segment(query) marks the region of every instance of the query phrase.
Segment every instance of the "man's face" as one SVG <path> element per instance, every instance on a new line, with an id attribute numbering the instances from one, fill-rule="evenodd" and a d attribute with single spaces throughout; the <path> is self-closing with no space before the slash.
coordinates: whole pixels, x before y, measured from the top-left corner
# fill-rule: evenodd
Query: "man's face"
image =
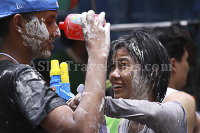
<path id="1" fill-rule="evenodd" d="M 130 55 L 126 49 L 127 48 L 121 48 L 117 51 L 116 56 L 117 57 L 113 57 L 111 63 L 111 71 L 109 77 L 114 93 L 114 98 L 116 99 L 120 98 L 129 99 L 148 99 L 148 95 L 147 93 L 148 87 L 145 87 L 145 90 L 141 90 L 141 89 L 139 86 L 141 79 L 140 73 L 137 68 L 133 60 Z"/>
<path id="2" fill-rule="evenodd" d="M 187 59 L 188 59 L 188 54 L 186 48 L 185 51 L 181 61 L 177 63 L 177 69 L 176 73 L 178 74 L 176 74 L 177 86 L 176 84 L 177 88 L 175 89 L 179 89 L 179 90 L 183 88 L 185 86 L 187 78 L 189 67 Z"/>
<path id="3" fill-rule="evenodd" d="M 22 33 L 23 33 L 22 36 L 24 39 L 23 45 L 28 47 L 34 58 L 46 58 L 50 57 L 51 53 L 51 51 L 53 48 L 53 44 L 52 44 L 55 40 L 56 38 L 60 36 L 60 31 L 57 24 L 56 23 L 56 19 L 57 15 L 56 11 L 43 11 L 39 12 L 36 12 L 34 16 L 32 17 L 30 21 L 25 21 L 23 26 L 24 26 Z"/>

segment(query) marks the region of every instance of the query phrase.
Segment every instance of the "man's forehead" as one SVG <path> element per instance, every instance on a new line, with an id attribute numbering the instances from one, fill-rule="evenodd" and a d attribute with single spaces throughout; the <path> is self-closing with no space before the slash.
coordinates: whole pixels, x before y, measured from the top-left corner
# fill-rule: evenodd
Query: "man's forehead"
<path id="1" fill-rule="evenodd" d="M 37 12 L 36 15 L 36 17 L 45 19 L 49 18 L 56 19 L 57 15 L 57 12 L 55 11 L 40 11 L 42 12 Z"/>

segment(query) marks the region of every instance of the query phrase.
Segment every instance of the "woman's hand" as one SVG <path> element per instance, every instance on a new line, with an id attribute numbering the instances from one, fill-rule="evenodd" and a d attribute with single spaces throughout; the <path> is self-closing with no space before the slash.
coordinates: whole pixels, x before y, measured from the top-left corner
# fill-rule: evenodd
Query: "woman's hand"
<path id="1" fill-rule="evenodd" d="M 79 101 L 78 100 L 81 96 L 79 92 L 76 96 L 68 100 L 66 103 L 74 112 L 79 104 Z"/>

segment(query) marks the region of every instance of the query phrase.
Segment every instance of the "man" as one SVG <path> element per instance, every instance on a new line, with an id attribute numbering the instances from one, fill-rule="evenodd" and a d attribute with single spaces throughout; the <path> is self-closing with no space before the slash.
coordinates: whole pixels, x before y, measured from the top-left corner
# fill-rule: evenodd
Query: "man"
<path id="1" fill-rule="evenodd" d="M 52 44 L 56 38 L 60 36 L 58 25 L 56 23 L 58 5 L 56 0 L 5 0 L 0 0 L 0 35 L 2 39 L 2 46 L 0 56 L 0 132 L 19 133 L 42 132 L 47 132 L 93 133 L 98 131 L 98 127 L 101 126 L 103 109 L 101 107 L 103 104 L 105 93 L 106 70 L 99 72 L 98 65 L 102 68 L 106 69 L 106 58 L 108 54 L 110 36 L 109 23 L 102 27 L 105 15 L 105 13 L 101 13 L 97 24 L 94 24 L 94 12 L 90 11 L 82 14 L 82 20 L 85 36 L 87 42 L 88 58 L 88 66 L 85 84 L 85 91 L 87 95 L 83 96 L 80 104 L 74 113 L 52 89 L 47 86 L 42 76 L 26 64 L 28 64 L 35 58 L 47 58 L 51 55 L 51 51 L 54 47 Z M 91 105 L 91 101 L 95 102 Z M 91 69 L 90 65 L 94 66 Z"/>
<path id="2" fill-rule="evenodd" d="M 172 70 L 171 73 L 170 80 L 165 98 L 163 102 L 176 101 L 177 101 L 183 105 L 186 110 L 188 118 L 188 133 L 192 133 L 198 131 L 198 129 L 200 125 L 198 127 L 198 117 L 196 113 L 196 108 L 195 99 L 190 95 L 180 90 L 185 86 L 189 67 L 187 61 L 188 57 L 188 53 L 186 48 L 187 46 L 192 44 L 189 34 L 186 30 L 180 27 L 176 26 L 173 26 L 169 27 L 164 27 L 166 28 L 157 27 L 151 30 L 150 33 L 154 35 L 155 37 L 159 39 L 166 49 L 170 57 L 170 62 Z"/>

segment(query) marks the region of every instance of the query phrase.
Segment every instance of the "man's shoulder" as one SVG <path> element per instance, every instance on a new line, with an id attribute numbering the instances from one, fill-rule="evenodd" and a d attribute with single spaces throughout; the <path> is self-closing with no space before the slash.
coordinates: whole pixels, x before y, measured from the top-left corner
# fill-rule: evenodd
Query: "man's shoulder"
<path id="1" fill-rule="evenodd" d="M 20 72 L 23 72 L 25 69 L 25 71 L 29 70 L 33 71 L 33 68 L 31 66 L 23 64 L 15 63 L 12 62 L 8 60 L 0 60 L 0 75 L 3 75 L 1 74 L 6 75 L 4 74 L 9 75 L 7 74 L 12 75 L 14 75 Z"/>
<path id="2" fill-rule="evenodd" d="M 194 112 L 196 108 L 196 105 L 194 97 L 187 93 L 182 91 L 176 91 L 178 92 L 174 92 L 170 94 L 165 98 L 163 102 L 166 103 L 164 102 L 176 101 L 182 105 L 186 110 L 188 113 L 188 109 L 190 112 Z"/>
<path id="3" fill-rule="evenodd" d="M 168 86 L 165 98 L 163 102 L 173 101 L 177 101 L 175 100 L 180 99 L 184 101 L 190 100 L 194 100 L 194 97 L 191 95 L 183 91 L 180 91 L 176 89 L 169 87 Z"/>
<path id="4" fill-rule="evenodd" d="M 178 100 L 178 99 L 186 101 L 190 100 L 191 101 L 195 100 L 193 96 L 185 92 L 181 91 L 177 91 L 175 92 L 174 92 L 168 95 L 165 99 L 166 100 L 171 100 L 175 101 L 173 100 Z"/>

